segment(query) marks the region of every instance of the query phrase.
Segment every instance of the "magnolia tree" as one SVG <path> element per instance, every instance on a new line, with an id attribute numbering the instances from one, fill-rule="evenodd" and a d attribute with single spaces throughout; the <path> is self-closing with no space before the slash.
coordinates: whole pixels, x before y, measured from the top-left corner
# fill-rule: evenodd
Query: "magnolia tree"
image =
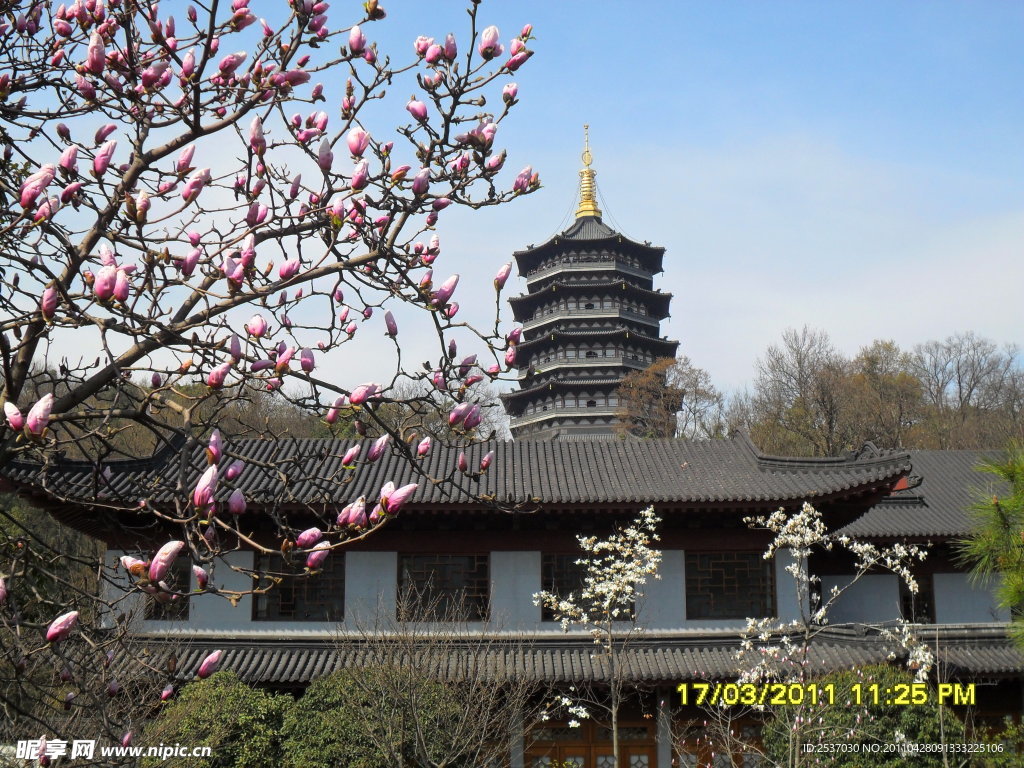
<path id="1" fill-rule="evenodd" d="M 925 560 L 926 552 L 922 547 L 897 543 L 885 547 L 829 531 L 818 511 L 807 502 L 797 511 L 778 510 L 766 517 L 746 518 L 749 526 L 769 532 L 773 538 L 763 557 L 768 560 L 787 553 L 790 561 L 784 568 L 792 579 L 799 612 L 793 619 L 748 618 L 737 653 L 739 697 L 731 702 L 721 701 L 707 708 L 708 719 L 699 735 L 684 731 L 676 735 L 677 747 L 682 754 L 702 750 L 727 754 L 744 753 L 754 759 L 759 755 L 787 768 L 817 764 L 821 753 L 805 749 L 806 745 L 861 738 L 867 732 L 859 728 L 862 716 L 866 727 L 873 717 L 870 702 L 851 702 L 848 686 L 834 685 L 835 698 L 799 697 L 790 705 L 772 707 L 758 704 L 758 693 L 772 683 L 782 683 L 796 690 L 807 690 L 807 685 L 821 676 L 821 669 L 815 669 L 815 640 L 837 628 L 829 619 L 840 599 L 870 574 L 885 573 L 896 575 L 913 595 L 919 588 L 911 570 L 914 563 Z M 916 683 L 924 685 L 935 658 L 927 644 L 915 636 L 910 625 L 901 619 L 877 628 L 892 660 L 902 656 Z M 821 578 L 809 567 L 813 552 L 846 552 L 853 565 L 843 584 L 823 590 Z M 845 706 L 853 713 L 844 721 L 823 726 L 823 712 L 835 706 Z M 756 731 L 744 726 L 754 719 L 765 719 L 763 739 L 757 738 Z M 763 752 L 763 743 L 770 743 L 774 751 L 768 756 Z"/>
<path id="2" fill-rule="evenodd" d="M 606 539 L 580 536 L 578 540 L 584 555 L 575 563 L 582 568 L 583 584 L 578 594 L 559 595 L 544 590 L 534 596 L 535 603 L 550 609 L 566 633 L 574 626 L 588 630 L 599 650 L 595 655 L 605 672 L 606 690 L 587 692 L 577 689 L 557 702 L 561 707 L 576 716 L 589 717 L 592 710 L 606 714 L 610 728 L 615 766 L 620 764 L 618 719 L 621 707 L 628 694 L 629 683 L 621 659 L 631 640 L 643 629 L 637 624 L 636 604 L 649 577 L 660 578 L 658 571 L 662 558 L 662 552 L 651 545 L 660 539 L 657 532 L 661 519 L 649 506 L 626 526 L 620 528 Z"/>
<path id="3" fill-rule="evenodd" d="M 247 537 L 246 499 L 238 490 L 223 498 L 244 465 L 214 427 L 233 402 L 267 389 L 333 424 L 353 412 L 383 435 L 370 450 L 343 457 L 352 469 L 395 449 L 413 461 L 430 450 L 430 440 L 409 447 L 392 437 L 376 410 L 395 405 L 394 391 L 450 412 L 449 425 L 471 438 L 483 418 L 473 391 L 514 364 L 519 331 L 492 324 L 475 331 L 458 316 L 458 276 L 445 268 L 439 229 L 449 208 L 500 205 L 539 186 L 532 169 L 506 174 L 498 127 L 518 101 L 512 74 L 530 59 L 531 25 L 510 39 L 481 19 L 478 1 L 468 8 L 468 29 L 439 38 L 418 37 L 390 56 L 374 43 L 374 29 L 387 21 L 384 7 L 369 0 L 357 18 L 339 19 L 326 2 L 172 4 L 117 0 L 23 0 L 5 4 L 0 17 L 0 242 L 0 394 L 5 418 L 0 436 L 0 471 L 25 462 L 45 465 L 60 453 L 96 461 L 122 452 L 124 434 L 148 434 L 150 450 L 185 442 L 184 460 L 205 444 L 209 466 L 198 483 L 182 468 L 172 504 L 161 507 L 134 499 L 138 515 L 151 515 L 153 550 L 122 559 L 133 589 L 165 602 L 189 590 L 167 579 L 179 557 L 191 558 L 199 591 L 217 592 L 212 567 L 225 550 L 241 544 L 275 552 L 283 541 L 314 572 L 331 552 L 396 512 L 413 489 L 386 485 L 379 495 L 300 533 L 284 513 L 268 519 L 273 547 Z M 86 686 L 86 672 L 100 669 L 112 630 L 99 630 L 96 586 L 71 589 L 61 551 L 46 549 L 42 538 L 7 514 L 0 586 L 7 715 L 31 719 L 35 730 L 59 733 L 61 707 L 26 704 L 27 691 L 39 700 L 53 669 L 70 668 L 66 685 Z M 379 334 L 394 348 L 395 374 L 387 381 L 340 381 L 323 375 L 323 361 L 367 334 Z M 412 371 L 403 366 L 398 320 L 418 313 L 417 326 L 432 328 L 439 347 L 432 361 Z M 198 672 L 211 675 L 221 657 L 215 650 Z M 473 349 L 457 352 L 455 334 L 475 340 Z M 59 659 L 73 644 L 80 657 L 73 667 Z M 499 293 L 511 271 L 508 264 L 493 279 Z M 120 502 L 108 496 L 91 502 L 115 509 Z M 109 586 L 118 583 L 84 560 Z"/>

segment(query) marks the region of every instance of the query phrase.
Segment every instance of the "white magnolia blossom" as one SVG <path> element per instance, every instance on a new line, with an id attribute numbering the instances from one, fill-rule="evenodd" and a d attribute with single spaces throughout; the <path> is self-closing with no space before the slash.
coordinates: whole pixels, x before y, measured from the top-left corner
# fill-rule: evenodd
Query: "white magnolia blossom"
<path id="1" fill-rule="evenodd" d="M 775 618 L 748 619 L 737 655 L 740 666 L 740 681 L 758 683 L 770 681 L 803 682 L 812 674 L 810 654 L 811 640 L 828 625 L 828 613 L 842 595 L 870 572 L 889 571 L 904 582 L 911 593 L 917 594 L 918 585 L 912 574 L 911 565 L 926 558 L 924 547 L 899 543 L 881 546 L 829 532 L 819 512 L 810 503 L 804 503 L 800 510 L 790 513 L 781 508 L 766 517 L 744 518 L 748 525 L 770 531 L 774 537 L 763 557 L 771 560 L 779 551 L 788 551 L 794 560 L 784 568 L 794 579 L 801 612 L 800 620 L 783 622 Z M 924 680 L 935 661 L 930 648 L 916 638 L 909 624 L 901 620 L 892 627 L 880 628 L 880 634 L 893 648 L 890 659 L 905 654 L 908 667 L 914 671 L 918 680 Z M 830 551 L 834 549 L 844 550 L 854 557 L 854 571 L 846 586 L 834 586 L 826 593 L 822 594 L 820 578 L 809 572 L 808 559 L 813 551 Z"/>

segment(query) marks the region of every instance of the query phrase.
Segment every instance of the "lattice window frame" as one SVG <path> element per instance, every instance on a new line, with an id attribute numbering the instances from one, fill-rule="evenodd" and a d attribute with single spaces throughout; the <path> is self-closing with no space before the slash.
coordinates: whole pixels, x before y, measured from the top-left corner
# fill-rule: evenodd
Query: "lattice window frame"
<path id="1" fill-rule="evenodd" d="M 398 568 L 399 606 L 396 606 L 396 618 L 421 621 L 488 621 L 490 611 L 490 557 L 488 553 L 463 554 L 435 554 L 412 553 L 398 555 Z M 406 602 L 412 613 L 411 617 L 398 615 Z"/>
<path id="2" fill-rule="evenodd" d="M 265 593 L 253 595 L 252 621 L 257 622 L 340 622 L 344 620 L 345 608 L 345 552 L 335 551 L 330 554 L 318 573 L 308 576 L 285 577 L 282 582 Z M 280 560 L 273 560 L 268 556 L 257 556 L 255 567 L 257 572 L 277 571 L 280 567 Z"/>
<path id="3" fill-rule="evenodd" d="M 773 561 L 765 560 L 761 551 L 685 551 L 686 620 L 728 620 L 777 616 L 776 582 Z M 760 571 L 760 590 L 752 589 L 756 584 L 748 574 Z M 741 577 L 738 565 L 747 565 Z M 743 595 L 751 598 L 744 602 Z M 727 602 L 726 597 L 732 598 L 732 602 Z"/>

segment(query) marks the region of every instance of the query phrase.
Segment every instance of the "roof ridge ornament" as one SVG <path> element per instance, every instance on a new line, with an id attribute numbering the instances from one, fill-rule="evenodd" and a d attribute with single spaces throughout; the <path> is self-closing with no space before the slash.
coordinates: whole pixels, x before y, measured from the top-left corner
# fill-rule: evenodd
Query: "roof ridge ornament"
<path id="1" fill-rule="evenodd" d="M 596 172 L 590 168 L 592 161 L 592 156 L 589 146 L 589 125 L 585 123 L 584 128 L 585 147 L 581 157 L 584 167 L 579 173 L 580 177 L 580 201 L 576 213 L 576 218 L 591 217 L 601 218 L 601 212 L 597 205 L 596 198 L 596 185 L 595 180 Z"/>

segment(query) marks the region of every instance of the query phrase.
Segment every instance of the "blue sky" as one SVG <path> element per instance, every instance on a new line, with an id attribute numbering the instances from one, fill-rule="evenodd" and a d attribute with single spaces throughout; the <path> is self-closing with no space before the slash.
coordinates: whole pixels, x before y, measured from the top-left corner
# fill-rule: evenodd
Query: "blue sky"
<path id="1" fill-rule="evenodd" d="M 904 346 L 970 329 L 1003 343 L 1022 341 L 1021 287 L 1024 283 L 1024 4 L 1004 2 L 680 2 L 602 3 L 566 2 L 483 2 L 479 18 L 511 38 L 525 21 L 534 23 L 536 56 L 516 74 L 522 103 L 498 134 L 515 170 L 528 163 L 540 172 L 544 189 L 507 207 L 442 219 L 446 266 L 471 284 L 484 284 L 514 250 L 542 241 L 568 225 L 577 185 L 583 122 L 588 123 L 606 220 L 629 236 L 667 247 L 666 268 L 657 285 L 676 296 L 666 332 L 727 391 L 751 382 L 756 358 L 788 328 L 808 324 L 824 330 L 849 355 L 876 338 L 892 338 Z M 459 2 L 389 2 L 387 19 L 372 29 L 381 46 L 409 46 L 417 34 L 463 33 L 467 25 Z M 467 320 L 486 308 L 463 296 Z"/>

